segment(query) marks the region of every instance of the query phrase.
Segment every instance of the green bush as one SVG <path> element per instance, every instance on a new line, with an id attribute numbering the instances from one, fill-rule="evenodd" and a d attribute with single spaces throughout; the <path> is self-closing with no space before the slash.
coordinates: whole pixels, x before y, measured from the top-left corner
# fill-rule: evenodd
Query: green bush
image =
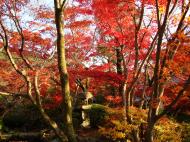
<path id="1" fill-rule="evenodd" d="M 3 121 L 5 127 L 12 128 L 16 128 L 20 129 L 25 128 L 33 129 L 40 128 L 44 128 L 45 124 L 46 125 L 43 121 L 41 116 L 39 112 L 35 106 L 29 104 L 27 105 L 18 105 L 16 106 L 4 116 Z"/>
<path id="2" fill-rule="evenodd" d="M 106 119 L 105 123 L 99 127 L 99 129 L 98 131 L 101 136 L 108 139 L 111 142 L 125 142 L 128 140 L 133 141 L 133 135 L 132 133 L 134 130 L 137 131 L 140 124 L 141 123 L 146 119 L 146 112 L 137 108 L 131 106 L 129 114 L 133 116 L 133 124 L 129 124 L 124 121 L 123 109 L 121 108 L 108 108 L 107 110 L 109 113 L 108 117 Z"/>
<path id="3" fill-rule="evenodd" d="M 93 104 L 91 108 L 91 109 L 88 110 L 90 121 L 90 123 L 91 127 L 96 128 L 104 122 L 105 118 L 107 113 L 106 114 L 106 110 L 105 106 L 97 104 Z"/>
<path id="4" fill-rule="evenodd" d="M 18 106 L 16 107 L 5 115 L 3 119 L 3 121 L 6 127 L 7 126 L 11 128 L 20 127 L 24 125 L 26 123 L 27 123 L 28 118 L 29 119 L 27 114 L 26 116 L 26 112 L 25 109 L 21 106 Z"/>
<path id="5" fill-rule="evenodd" d="M 81 111 L 74 111 L 72 115 L 73 117 L 73 124 L 75 128 L 79 128 L 82 122 L 82 116 Z"/>
<path id="6" fill-rule="evenodd" d="M 95 96 L 95 102 L 98 104 L 104 104 L 105 102 L 105 97 L 101 94 L 99 94 Z"/>

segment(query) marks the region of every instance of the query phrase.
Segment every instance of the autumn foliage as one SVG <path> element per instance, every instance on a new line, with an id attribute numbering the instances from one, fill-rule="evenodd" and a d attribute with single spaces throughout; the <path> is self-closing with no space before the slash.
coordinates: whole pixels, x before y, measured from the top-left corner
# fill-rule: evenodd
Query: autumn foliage
<path id="1" fill-rule="evenodd" d="M 27 104 L 31 104 L 37 107 L 41 115 L 58 138 L 62 141 L 76 141 L 76 136 L 74 132 L 72 118 L 76 110 L 76 103 L 84 94 L 86 102 L 88 91 L 93 95 L 93 103 L 99 102 L 110 109 L 111 113 L 106 114 L 104 126 L 98 127 L 98 131 L 101 137 L 114 141 L 130 140 L 136 142 L 140 141 L 144 142 L 161 141 L 183 141 L 184 136 L 182 131 L 178 132 L 178 128 L 185 129 L 188 125 L 180 123 L 175 120 L 169 118 L 172 116 L 176 118 L 182 114 L 190 116 L 190 30 L 190 20 L 189 15 L 190 2 L 182 0 L 84 0 L 62 1 L 62 4 L 55 0 L 54 6 L 47 1 L 41 2 L 33 0 L 0 0 L 0 99 L 10 97 L 14 98 L 17 102 L 11 101 L 14 105 L 18 105 L 21 100 Z M 57 122 L 49 116 L 47 112 L 59 108 L 64 115 L 63 118 L 64 128 L 61 128 L 60 122 Z M 4 114 L 8 108 L 4 102 L 0 100 L 0 108 L 3 120 Z M 186 135 L 190 135 L 185 130 Z M 176 139 L 171 139 L 176 135 Z M 167 137 L 164 133 L 168 133 Z"/>

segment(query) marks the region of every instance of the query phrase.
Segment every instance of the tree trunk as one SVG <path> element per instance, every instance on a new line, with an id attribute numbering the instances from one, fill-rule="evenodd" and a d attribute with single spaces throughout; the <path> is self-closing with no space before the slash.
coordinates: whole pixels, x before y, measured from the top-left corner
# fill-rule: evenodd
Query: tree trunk
<path id="1" fill-rule="evenodd" d="M 144 80 L 143 88 L 142 95 L 139 108 L 143 109 L 143 107 L 145 104 L 147 100 L 145 100 L 146 93 L 146 89 L 148 77 L 146 76 L 148 76 L 147 71 L 148 65 L 145 65 L 144 79 Z M 146 107 L 145 108 L 146 110 Z"/>
<path id="2" fill-rule="evenodd" d="M 153 142 L 153 131 L 154 125 L 155 123 L 151 121 L 151 122 L 148 123 L 148 126 L 145 133 L 145 137 L 143 141 L 142 139 L 142 142 Z"/>
<path id="3" fill-rule="evenodd" d="M 163 102 L 161 98 L 163 97 L 165 88 L 164 89 L 164 85 L 162 82 L 159 86 L 159 100 L 156 112 L 156 116 L 157 115 L 164 109 Z"/>
<path id="4" fill-rule="evenodd" d="M 61 142 L 68 142 L 68 140 L 64 133 L 63 132 L 58 126 L 56 122 L 51 119 L 45 112 L 43 108 L 42 110 L 42 108 L 38 106 L 38 110 L 39 109 L 41 114 L 43 118 L 46 122 L 52 129 L 58 137 L 59 138 Z"/>
<path id="5" fill-rule="evenodd" d="M 28 140 L 39 139 L 39 140 L 43 138 L 41 137 L 52 137 L 56 135 L 52 135 L 42 131 L 38 132 L 18 132 L 4 133 L 0 133 L 0 141 L 13 141 L 11 142 L 18 140 L 26 140 L 24 141 Z"/>
<path id="6" fill-rule="evenodd" d="M 122 92 L 123 90 L 122 95 L 123 102 L 124 112 L 124 121 L 126 124 L 127 120 L 127 113 L 128 113 L 127 109 L 127 105 L 126 92 L 126 86 L 127 88 L 126 82 L 123 86 L 123 88 Z"/>
<path id="7" fill-rule="evenodd" d="M 139 136 L 139 132 L 136 130 L 132 130 L 133 142 L 140 142 Z"/>
<path id="8" fill-rule="evenodd" d="M 123 74 L 122 65 L 122 60 L 123 60 L 121 47 L 119 47 L 115 49 L 116 51 L 116 65 L 117 73 L 118 75 L 122 75 Z M 123 90 L 123 86 L 124 87 L 122 83 L 121 83 L 119 87 L 119 95 L 122 95 Z"/>
<path id="9" fill-rule="evenodd" d="M 120 74 L 121 75 L 123 71 L 122 70 L 122 59 L 123 61 L 122 57 L 121 48 L 119 47 L 117 48 L 116 49 L 116 60 L 117 58 L 116 62 L 117 61 L 116 65 L 117 69 L 117 74 Z"/>
<path id="10" fill-rule="evenodd" d="M 65 1 L 54 0 L 55 8 L 55 18 L 57 33 L 57 45 L 58 65 L 60 76 L 61 85 L 63 98 L 62 106 L 63 106 L 64 119 L 63 119 L 65 127 L 64 126 L 64 131 L 66 134 L 68 138 L 69 142 L 77 142 L 76 137 L 73 126 L 72 117 L 72 102 L 70 94 L 69 77 L 67 70 L 65 53 L 65 49 L 64 34 L 63 15 L 64 3 Z"/>

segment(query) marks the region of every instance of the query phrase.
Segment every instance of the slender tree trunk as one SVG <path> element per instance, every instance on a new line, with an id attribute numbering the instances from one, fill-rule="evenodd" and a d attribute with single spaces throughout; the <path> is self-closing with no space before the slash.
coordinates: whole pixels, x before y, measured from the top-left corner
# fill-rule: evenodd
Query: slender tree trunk
<path id="1" fill-rule="evenodd" d="M 58 65 L 60 76 L 61 85 L 63 98 L 62 107 L 63 105 L 64 120 L 63 118 L 64 122 L 65 128 L 64 126 L 64 131 L 68 138 L 69 142 L 77 142 L 76 137 L 73 126 L 72 117 L 72 100 L 70 95 L 69 76 L 67 70 L 65 52 L 65 47 L 64 36 L 63 13 L 64 5 L 65 1 L 54 0 L 55 8 L 55 18 L 57 33 L 57 45 Z"/>
<path id="2" fill-rule="evenodd" d="M 134 129 L 132 131 L 132 137 L 133 135 L 132 141 L 135 142 L 140 142 L 139 133 L 139 131 Z"/>
<path id="3" fill-rule="evenodd" d="M 141 99 L 139 108 L 143 109 L 143 107 L 147 100 L 145 100 L 146 91 L 147 79 L 148 79 L 147 76 L 147 70 L 148 66 L 146 64 L 145 66 L 144 79 L 143 90 Z"/>
<path id="4" fill-rule="evenodd" d="M 126 82 L 123 86 L 123 90 L 122 95 L 123 100 L 124 114 L 124 121 L 126 124 L 127 120 L 127 112 L 128 114 L 127 110 L 127 106 L 126 93 L 126 86 L 127 88 Z"/>
<path id="5" fill-rule="evenodd" d="M 165 109 L 163 107 L 163 101 L 160 99 L 163 97 L 165 88 L 163 83 L 162 82 L 159 86 L 159 100 L 156 112 L 156 116 L 157 115 L 160 113 L 161 109 Z"/>
<path id="6" fill-rule="evenodd" d="M 154 125 L 155 123 L 151 121 L 150 123 L 149 121 L 149 124 L 145 133 L 145 138 L 143 142 L 153 142 L 153 131 Z"/>
<path id="7" fill-rule="evenodd" d="M 61 142 L 68 142 L 67 136 L 63 133 L 63 132 L 58 126 L 56 122 L 50 118 L 43 108 L 42 106 L 40 94 L 40 91 L 38 87 L 38 70 L 35 75 L 34 82 L 34 87 L 36 95 L 36 105 L 41 114 L 43 118 L 46 122 L 52 129 L 58 137 L 59 138 Z"/>
<path id="8" fill-rule="evenodd" d="M 122 51 L 121 47 L 119 47 L 115 49 L 116 51 L 116 59 L 117 63 L 116 61 L 117 74 L 122 75 L 123 73 L 122 66 L 122 62 L 123 58 L 122 55 Z M 122 95 L 124 85 L 123 84 L 122 82 L 119 87 L 119 95 Z"/>
<path id="9" fill-rule="evenodd" d="M 158 30 L 158 37 L 156 53 L 156 61 L 154 69 L 154 84 L 153 93 L 151 97 L 150 108 L 149 107 L 148 121 L 148 125 L 145 136 L 145 142 L 151 142 L 153 141 L 153 137 L 152 135 L 155 122 L 156 122 L 155 119 L 158 105 L 157 104 L 159 103 L 158 99 L 160 95 L 159 89 L 160 81 L 160 67 L 161 49 L 162 51 L 161 47 L 163 41 L 163 37 L 165 30 L 167 22 L 171 0 L 168 0 L 167 6 L 166 7 L 166 11 L 162 25 L 160 22 L 159 14 L 159 10 L 158 1 L 156 1 L 156 7 Z M 152 107 L 152 105 L 156 105 L 156 107 Z"/>
<path id="10" fill-rule="evenodd" d="M 39 139 L 39 140 L 44 136 L 51 137 L 51 138 L 55 136 L 56 135 L 52 135 L 52 136 L 49 134 L 45 133 L 45 130 L 44 132 L 42 131 L 38 132 L 16 132 L 4 133 L 0 133 L 0 140 L 5 142 L 6 141 L 13 141 L 11 142 L 15 141 L 14 142 L 18 140 L 18 138 L 20 142 L 22 140 L 27 141 L 31 141 L 31 139 Z"/>
<path id="11" fill-rule="evenodd" d="M 135 88 L 133 88 L 130 94 L 130 99 L 129 97 L 130 101 L 129 99 L 130 103 L 130 104 L 128 105 L 133 106 L 135 101 L 134 102 L 135 97 L 134 96 L 135 92 Z"/>
<path id="12" fill-rule="evenodd" d="M 46 122 L 52 129 L 58 137 L 59 138 L 61 142 L 68 142 L 68 140 L 64 133 L 63 132 L 58 126 L 56 122 L 51 119 L 44 110 L 44 109 L 38 106 L 38 108 L 40 112 L 40 114 L 41 114 L 43 118 Z"/>
<path id="13" fill-rule="evenodd" d="M 122 57 L 121 48 L 119 47 L 117 48 L 116 49 L 116 55 L 117 61 L 116 65 L 117 69 L 117 74 L 120 74 L 121 75 L 123 71 L 122 70 L 122 59 L 123 61 Z"/>

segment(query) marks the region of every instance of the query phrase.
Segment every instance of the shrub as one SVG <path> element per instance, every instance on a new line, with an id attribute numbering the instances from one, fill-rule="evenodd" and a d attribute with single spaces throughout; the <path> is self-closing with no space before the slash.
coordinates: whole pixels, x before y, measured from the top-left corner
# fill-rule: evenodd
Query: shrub
<path id="1" fill-rule="evenodd" d="M 21 104 L 14 107 L 5 115 L 3 119 L 3 124 L 4 122 L 5 127 L 12 128 L 20 128 L 18 129 L 26 128 L 33 129 L 40 128 L 38 129 L 45 128 L 43 127 L 47 124 L 43 123 L 43 122 L 42 118 L 39 112 L 35 106 L 29 104 L 23 105 Z"/>
<path id="2" fill-rule="evenodd" d="M 190 142 L 190 123 L 184 123 L 183 121 L 182 126 L 182 142 Z"/>
<path id="3" fill-rule="evenodd" d="M 110 108 L 106 110 L 109 112 L 108 118 L 107 116 L 105 123 L 100 128 L 99 126 L 99 131 L 100 135 L 110 140 L 110 141 L 117 142 L 126 142 L 126 140 L 133 140 L 132 131 L 135 130 L 137 131 L 140 124 L 145 121 L 146 117 L 146 112 L 137 108 L 131 106 L 129 114 L 133 116 L 133 120 L 134 122 L 133 124 L 129 124 L 125 122 L 124 123 L 123 109 L 121 108 Z"/>
<path id="4" fill-rule="evenodd" d="M 91 108 L 92 109 L 90 109 L 86 112 L 89 113 L 90 123 L 91 127 L 96 128 L 104 122 L 107 114 L 106 109 L 106 107 L 102 105 L 97 104 L 93 104 Z"/>
<path id="5" fill-rule="evenodd" d="M 95 102 L 98 104 L 104 104 L 105 103 L 105 99 L 103 95 L 101 94 L 99 94 L 95 96 Z"/>
<path id="6" fill-rule="evenodd" d="M 80 110 L 74 110 L 72 116 L 73 114 L 73 124 L 75 128 L 79 128 L 82 122 L 82 114 Z"/>
<path id="7" fill-rule="evenodd" d="M 27 123 L 28 118 L 29 120 L 29 116 L 25 114 L 26 110 L 23 106 L 18 106 L 14 108 L 4 116 L 3 121 L 6 127 L 7 126 L 11 128 L 20 127 L 24 125 L 26 123 Z"/>
<path id="8" fill-rule="evenodd" d="M 176 122 L 174 119 L 166 117 L 164 117 L 160 119 L 157 123 L 154 129 L 155 130 L 154 133 L 154 138 L 155 142 L 182 142 L 182 126 L 181 124 Z"/>
<path id="9" fill-rule="evenodd" d="M 136 126 L 128 124 L 122 121 L 114 120 L 107 120 L 110 122 L 105 124 L 107 124 L 107 125 L 103 127 L 100 127 L 99 129 L 99 133 L 103 136 L 110 140 L 111 142 L 111 140 L 115 142 L 123 142 L 127 140 L 125 139 L 132 139 L 132 130 L 136 128 L 134 127 Z"/>

